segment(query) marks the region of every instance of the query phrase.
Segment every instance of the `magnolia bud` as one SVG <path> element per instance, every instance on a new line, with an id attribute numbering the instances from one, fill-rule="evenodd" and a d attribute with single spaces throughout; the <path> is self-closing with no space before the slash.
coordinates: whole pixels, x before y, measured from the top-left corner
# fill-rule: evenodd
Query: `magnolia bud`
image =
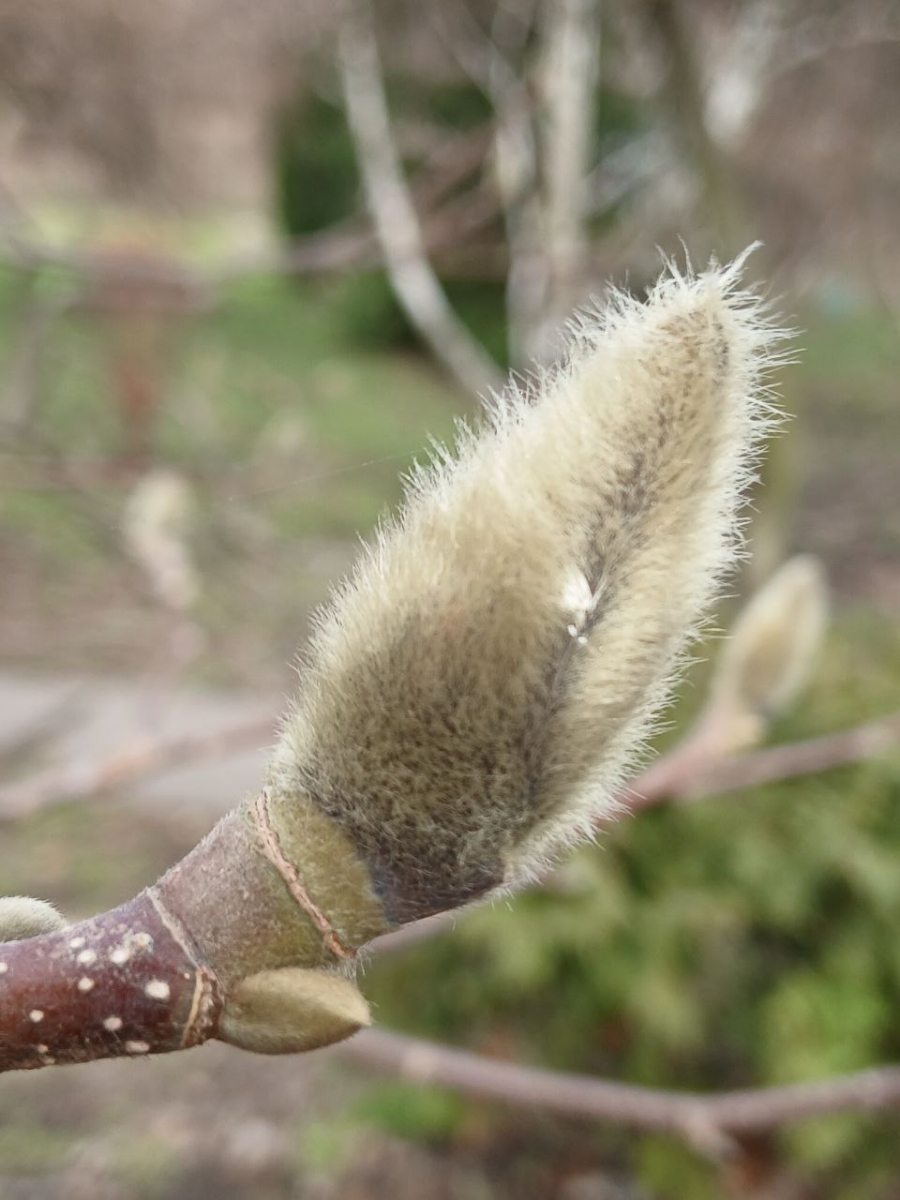
<path id="1" fill-rule="evenodd" d="M 275 754 L 269 781 L 277 821 L 289 826 L 293 807 L 311 802 L 337 824 L 363 860 L 390 921 L 399 924 L 527 879 L 611 809 L 613 797 L 667 695 L 674 666 L 741 544 L 736 515 L 762 436 L 771 426 L 772 409 L 760 381 L 778 334 L 764 323 L 754 297 L 737 289 L 741 264 L 684 278 L 671 271 L 643 304 L 619 295 L 605 312 L 586 313 L 575 328 L 566 364 L 525 392 L 514 389 L 491 405 L 486 427 L 477 434 L 463 428 L 455 456 L 441 451 L 409 481 L 405 503 L 322 614 L 302 663 L 300 695 Z"/>
<path id="2" fill-rule="evenodd" d="M 23 896 L 0 897 L 0 942 L 8 942 L 22 940 L 57 931 L 65 927 L 66 921 L 56 909 L 48 902 Z"/>
<path id="3" fill-rule="evenodd" d="M 241 981 L 228 997 L 219 1027 L 220 1038 L 236 1046 L 259 1053 L 278 1054 L 310 1050 L 342 1040 L 370 1023 L 370 1011 L 367 1003 L 354 984 L 345 978 L 314 969 L 285 968 L 257 973 Z"/>
<path id="4" fill-rule="evenodd" d="M 711 710 L 716 716 L 727 750 L 736 750 L 759 741 L 770 721 L 788 706 L 806 684 L 826 629 L 828 604 L 827 590 L 821 562 L 811 555 L 801 555 L 782 565 L 741 611 L 720 654 L 711 688 Z"/>

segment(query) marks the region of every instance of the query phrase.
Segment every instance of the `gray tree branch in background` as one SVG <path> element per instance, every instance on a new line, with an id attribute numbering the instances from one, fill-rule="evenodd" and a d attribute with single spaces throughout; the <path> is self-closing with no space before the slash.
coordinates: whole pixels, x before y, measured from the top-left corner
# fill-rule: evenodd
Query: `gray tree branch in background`
<path id="1" fill-rule="evenodd" d="M 500 1061 L 378 1028 L 365 1031 L 341 1047 L 341 1053 L 351 1059 L 410 1080 L 453 1088 L 473 1097 L 496 1100 L 506 1104 L 642 1130 L 673 1133 L 714 1158 L 727 1155 L 740 1135 L 772 1130 L 791 1123 L 841 1111 L 876 1112 L 900 1107 L 900 1067 L 888 1066 L 791 1085 L 751 1088 L 708 1094 L 656 1089 Z"/>
<path id="2" fill-rule="evenodd" d="M 489 173 L 501 206 L 508 260 L 505 297 L 508 353 L 510 364 L 519 369 L 533 358 L 546 300 L 546 270 L 541 238 L 542 219 L 538 181 L 538 155 L 533 118 L 533 104 L 522 56 L 536 16 L 537 0 L 522 4 L 506 0 L 498 1 L 489 35 L 485 33 L 464 1 L 449 0 L 433 9 L 440 35 L 462 69 L 487 98 L 493 110 L 493 135 Z"/>
<path id="3" fill-rule="evenodd" d="M 502 389 L 504 380 L 496 365 L 455 314 L 427 258 L 420 223 L 403 176 L 402 166 L 392 133 L 369 0 L 345 0 L 340 31 L 338 61 L 344 102 L 371 213 L 391 283 L 404 312 L 434 354 L 468 393 L 477 395 Z"/>
<path id="4" fill-rule="evenodd" d="M 545 186 L 545 237 L 548 283 L 548 304 L 545 310 L 542 342 L 581 300 L 586 258 L 589 250 L 586 222 L 588 207 L 587 183 L 593 163 L 593 131 L 600 58 L 600 0 L 560 0 L 544 8 L 545 43 L 541 76 L 543 99 L 540 129 Z"/>
<path id="5" fill-rule="evenodd" d="M 436 16 L 442 36 L 460 66 L 488 98 L 494 111 L 493 178 L 502 206 L 508 257 L 506 300 L 510 362 L 519 369 L 534 360 L 551 360 L 558 349 L 554 331 L 582 298 L 588 242 L 586 224 L 591 199 L 589 183 L 593 166 L 593 124 L 600 52 L 600 0 L 563 0 L 559 3 L 514 4 L 507 1 L 497 4 L 489 35 L 482 30 L 465 3 L 441 4 Z M 536 70 L 529 70 L 525 44 L 537 24 L 540 45 Z"/>

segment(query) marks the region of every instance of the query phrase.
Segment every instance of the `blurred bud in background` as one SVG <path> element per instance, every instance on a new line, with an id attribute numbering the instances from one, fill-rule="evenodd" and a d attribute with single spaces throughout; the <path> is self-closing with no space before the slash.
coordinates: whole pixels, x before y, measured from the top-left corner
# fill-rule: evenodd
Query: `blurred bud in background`
<path id="1" fill-rule="evenodd" d="M 139 479 L 126 502 L 122 523 L 122 536 L 129 552 L 142 568 L 157 598 L 166 608 L 185 615 L 195 605 L 200 589 L 200 580 L 193 561 L 188 543 L 194 515 L 194 500 L 190 487 L 183 477 L 167 469 L 151 470 Z"/>
<path id="2" fill-rule="evenodd" d="M 828 613 L 828 593 L 822 563 L 812 555 L 799 555 L 782 565 L 753 597 L 739 615 L 719 657 L 711 687 L 710 708 L 727 752 L 743 749 L 762 740 L 771 721 L 792 704 L 807 683 L 824 638 Z"/>

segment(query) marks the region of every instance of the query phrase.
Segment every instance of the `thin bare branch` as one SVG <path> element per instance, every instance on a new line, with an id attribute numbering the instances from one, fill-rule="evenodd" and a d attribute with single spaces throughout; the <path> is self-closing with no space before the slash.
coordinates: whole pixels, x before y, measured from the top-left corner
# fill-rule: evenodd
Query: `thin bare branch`
<path id="1" fill-rule="evenodd" d="M 546 249 L 549 283 L 549 304 L 544 316 L 545 329 L 557 326 L 579 301 L 588 243 L 585 221 L 588 207 L 587 180 L 591 164 L 595 102 L 600 56 L 600 0 L 563 0 L 547 6 L 545 18 L 547 23 L 545 61 L 542 76 L 544 98 L 541 127 L 544 158 L 546 162 Z"/>
<path id="2" fill-rule="evenodd" d="M 406 184 L 390 126 L 382 74 L 367 0 L 346 0 L 338 56 L 345 105 L 370 208 L 388 272 L 399 303 L 434 354 L 467 391 L 478 395 L 490 389 L 501 390 L 504 381 L 495 364 L 456 316 L 427 258 L 422 230 Z"/>
<path id="3" fill-rule="evenodd" d="M 533 358 L 545 308 L 547 284 L 546 263 L 541 246 L 542 212 L 538 175 L 536 136 L 533 126 L 533 104 L 526 73 L 516 74 L 511 69 L 507 58 L 495 50 L 490 56 L 488 82 L 496 116 L 494 155 L 496 185 L 502 202 L 509 259 L 506 287 L 509 356 L 513 366 L 522 366 Z M 493 24 L 491 46 L 506 46 L 508 52 L 521 55 L 531 21 L 518 21 L 510 4 L 499 4 Z"/>
<path id="4" fill-rule="evenodd" d="M 548 334 L 580 299 L 579 286 L 587 245 L 584 222 L 588 209 L 591 130 L 599 57 L 599 0 L 564 0 L 544 7 L 540 113 L 536 113 L 528 74 L 521 60 L 534 15 L 531 6 L 499 4 L 488 37 L 465 4 L 443 4 L 434 13 L 444 40 L 464 71 L 489 96 L 495 112 L 494 175 L 503 210 L 509 256 L 507 293 L 510 357 L 516 366 L 546 354 L 550 347 Z M 538 172 L 538 158 L 546 164 L 546 171 Z"/>
<path id="5" fill-rule="evenodd" d="M 369 948 L 380 956 L 404 951 L 430 939 L 448 928 L 455 919 L 455 913 L 451 911 L 436 914 L 402 926 L 378 938 Z"/>
<path id="6" fill-rule="evenodd" d="M 711 762 L 689 753 L 687 745 L 662 758 L 631 785 L 622 801 L 631 811 L 639 811 L 669 801 L 687 801 L 821 772 L 870 759 L 900 743 L 900 713 L 894 713 L 882 719 L 846 730 L 795 743 L 776 746 Z"/>
<path id="7" fill-rule="evenodd" d="M 76 685 L 53 699 L 37 713 L 24 721 L 9 734 L 0 735 L 0 769 L 7 769 L 18 761 L 29 761 L 53 744 L 63 732 L 78 726 L 80 709 L 83 701 L 82 689 Z"/>
<path id="8" fill-rule="evenodd" d="M 352 1060 L 416 1082 L 439 1084 L 475 1097 L 572 1117 L 608 1122 L 636 1129 L 670 1132 L 704 1148 L 727 1142 L 729 1135 L 754 1133 L 832 1113 L 852 1111 L 873 1112 L 900 1107 L 900 1067 L 884 1066 L 861 1072 L 791 1085 L 745 1089 L 707 1094 L 661 1090 L 503 1062 L 381 1029 L 365 1031 L 343 1045 L 340 1052 Z"/>
<path id="9" fill-rule="evenodd" d="M 73 762 L 10 785 L 0 790 L 0 823 L 22 818 L 43 809 L 132 786 L 139 781 L 174 768 L 233 753 L 237 750 L 266 744 L 273 736 L 272 720 L 255 718 L 226 728 L 172 737 L 145 737 L 134 740 L 106 757 Z"/>

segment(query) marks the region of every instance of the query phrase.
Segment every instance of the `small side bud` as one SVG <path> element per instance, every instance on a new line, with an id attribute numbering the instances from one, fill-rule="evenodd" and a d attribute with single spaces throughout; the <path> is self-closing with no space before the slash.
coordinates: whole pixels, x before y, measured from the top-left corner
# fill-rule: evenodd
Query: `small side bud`
<path id="1" fill-rule="evenodd" d="M 9 942 L 23 940 L 59 931 L 68 924 L 58 911 L 48 902 L 24 896 L 0 897 L 0 942 Z"/>
<path id="2" fill-rule="evenodd" d="M 252 975 L 241 981 L 227 998 L 218 1033 L 220 1039 L 243 1049 L 262 1054 L 281 1054 L 307 1051 L 341 1041 L 371 1023 L 369 1006 L 355 984 L 345 978 L 314 969 L 283 968 Z"/>
<path id="3" fill-rule="evenodd" d="M 719 658 L 711 690 L 711 708 L 727 729 L 728 750 L 738 750 L 759 741 L 773 718 L 788 708 L 806 684 L 826 629 L 828 609 L 827 587 L 821 562 L 811 555 L 794 557 L 778 569 L 741 612 Z"/>

